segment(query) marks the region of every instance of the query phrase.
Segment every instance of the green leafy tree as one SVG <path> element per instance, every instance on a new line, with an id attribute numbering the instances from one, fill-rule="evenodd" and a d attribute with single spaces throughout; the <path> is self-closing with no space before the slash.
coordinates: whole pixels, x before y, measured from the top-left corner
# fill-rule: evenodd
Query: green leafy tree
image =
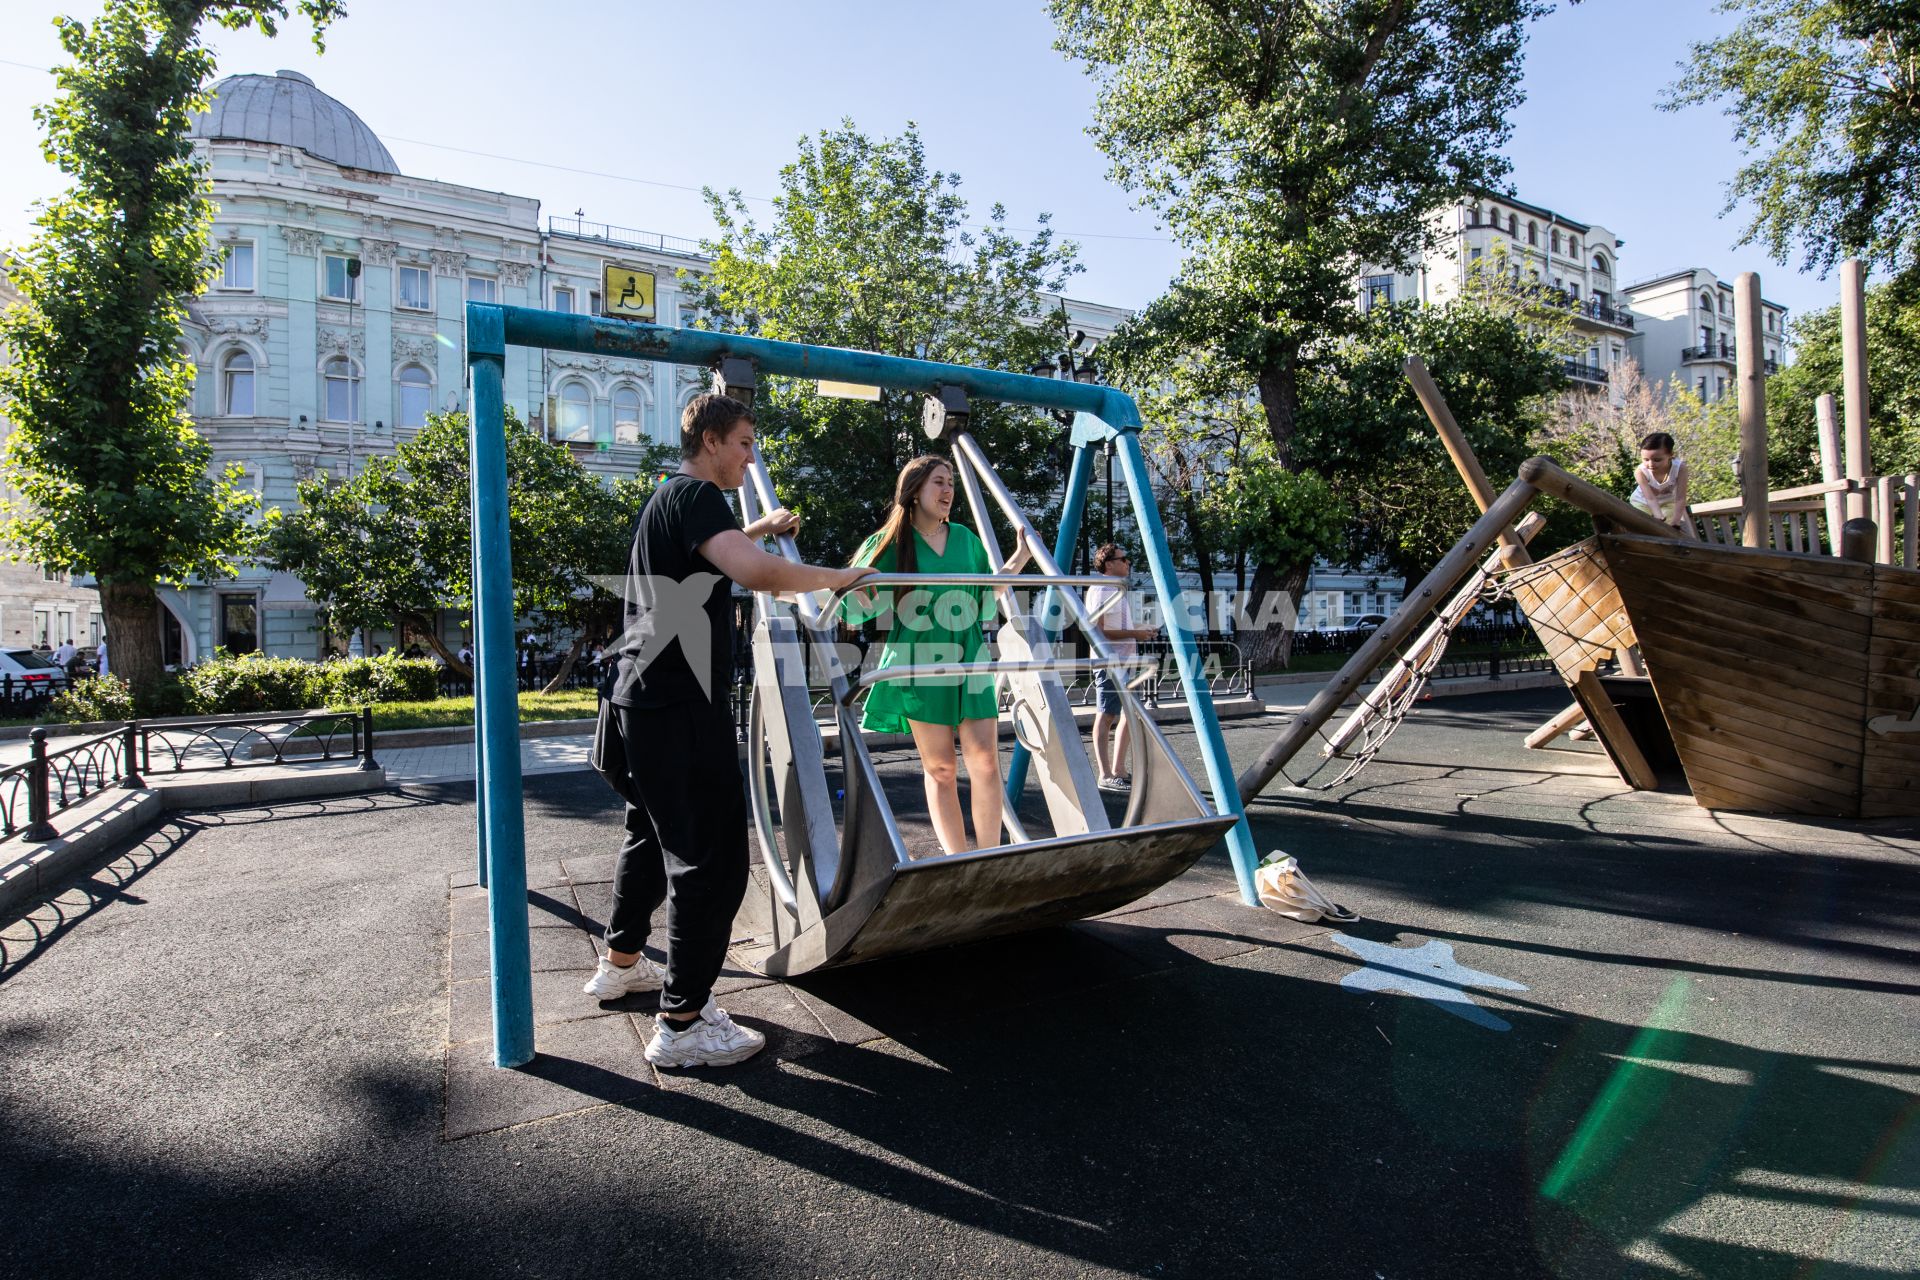
<path id="1" fill-rule="evenodd" d="M 300 508 L 287 514 L 273 534 L 275 566 L 300 577 L 314 597 L 325 602 L 331 624 L 349 629 L 398 622 L 425 636 L 440 658 L 461 674 L 471 674 L 439 637 L 435 617 L 440 608 L 471 608 L 470 471 L 467 418 L 458 413 L 429 415 L 426 426 L 391 457 L 375 457 L 351 480 L 320 478 L 299 486 Z M 646 458 L 635 476 L 608 486 L 586 470 L 565 445 L 546 442 L 508 413 L 507 485 L 516 615 L 541 617 L 574 634 L 573 645 L 553 683 L 563 681 L 592 633 L 617 631 L 619 600 L 594 581 L 625 570 L 632 528 L 664 462 L 664 448 Z"/>
<path id="2" fill-rule="evenodd" d="M 1903 474 L 1920 471 L 1920 286 L 1918 279 L 1870 288 L 1866 300 L 1869 395 L 1869 474 Z M 1767 380 L 1771 484 L 1777 488 L 1820 479 L 1815 401 L 1822 394 L 1838 394 L 1843 383 L 1839 308 L 1835 306 L 1801 315 L 1793 323 L 1794 362 Z"/>
<path id="3" fill-rule="evenodd" d="M 983 230 L 971 231 L 958 176 L 929 169 L 917 130 L 875 141 L 849 122 L 800 141 L 798 158 L 781 171 L 773 218 L 763 227 L 750 216 L 739 194 L 705 193 L 720 232 L 705 248 L 715 259 L 706 275 L 685 277 L 709 325 L 766 337 L 1025 372 L 1061 347 L 1061 326 L 1048 298 L 1076 269 L 1073 246 L 1059 244 L 1045 226 L 1030 240 L 1005 230 L 1005 209 L 995 204 Z M 821 560 L 848 559 L 885 513 L 900 468 L 915 454 L 943 449 L 921 432 L 921 397 L 884 390 L 877 402 L 819 397 L 810 381 L 772 380 L 755 401 L 761 447 L 787 505 L 801 514 L 808 555 Z M 1029 502 L 1041 500 L 1058 480 L 1058 467 L 1050 447 L 1059 429 L 1039 411 L 976 403 L 972 425 L 1014 494 Z"/>
<path id="4" fill-rule="evenodd" d="M 1339 550 L 1350 564 L 1385 564 L 1412 579 L 1421 576 L 1458 540 L 1479 514 L 1403 372 L 1410 354 L 1423 358 L 1489 478 L 1502 487 L 1532 452 L 1552 394 L 1565 385 L 1561 348 L 1551 333 L 1534 333 L 1525 312 L 1485 304 L 1471 295 L 1441 307 L 1377 306 L 1366 312 L 1358 331 L 1325 347 L 1303 381 L 1298 441 L 1301 454 L 1316 458 L 1334 493 L 1354 512 Z"/>
<path id="5" fill-rule="evenodd" d="M 0 408 L 14 424 L 4 464 L 17 495 L 0 535 L 20 555 L 97 578 L 116 671 L 142 691 L 155 687 L 161 672 L 156 584 L 221 575 L 256 547 L 259 529 L 246 518 L 252 504 L 232 474 L 210 475 L 210 450 L 186 416 L 193 369 L 178 347 L 185 302 L 203 289 L 213 268 L 208 242 L 212 211 L 205 174 L 192 153 L 187 131 L 194 112 L 204 107 L 215 56 L 200 40 L 205 24 L 273 33 L 289 7 L 278 0 L 113 0 L 92 24 L 64 17 L 55 24 L 69 63 L 55 71 L 58 97 L 36 111 L 47 159 L 73 180 L 70 190 L 40 207 L 35 240 L 11 254 L 7 268 L 24 301 L 0 318 L 0 342 L 12 349 L 13 364 L 0 372 Z M 319 43 L 326 27 L 345 12 L 340 0 L 297 0 Z"/>
<path id="6" fill-rule="evenodd" d="M 1920 4 L 1913 0 L 1723 0 L 1720 11 L 1743 15 L 1729 35 L 1695 45 L 1685 73 L 1663 104 L 1672 109 L 1710 102 L 1722 102 L 1747 159 L 1730 184 L 1727 212 L 1750 202 L 1755 210 L 1741 243 L 1761 242 L 1773 258 L 1786 264 L 1797 247 L 1806 267 L 1824 274 L 1843 257 L 1858 255 L 1894 274 L 1920 272 Z"/>
<path id="7" fill-rule="evenodd" d="M 1528 0 L 1052 0 L 1059 49 L 1084 63 L 1099 87 L 1092 135 L 1112 161 L 1112 176 L 1160 214 L 1188 255 L 1170 291 L 1147 310 L 1146 320 L 1174 349 L 1204 350 L 1231 367 L 1260 398 L 1275 467 L 1333 478 L 1334 470 L 1299 437 L 1306 383 L 1326 351 L 1360 325 L 1353 280 L 1367 265 L 1407 262 L 1438 233 L 1431 211 L 1504 178 L 1508 111 L 1517 104 L 1524 26 L 1544 5 Z M 1253 590 L 1280 590 L 1297 599 L 1313 560 L 1304 545 L 1290 560 L 1261 562 Z"/>

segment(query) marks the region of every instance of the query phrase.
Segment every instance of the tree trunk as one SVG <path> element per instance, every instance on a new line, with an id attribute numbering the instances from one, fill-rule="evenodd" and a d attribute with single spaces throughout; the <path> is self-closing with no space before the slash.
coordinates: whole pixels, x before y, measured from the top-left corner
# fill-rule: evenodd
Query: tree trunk
<path id="1" fill-rule="evenodd" d="M 151 581 L 101 580 L 99 590 L 104 616 L 109 672 L 128 683 L 137 696 L 148 697 L 157 689 L 164 667 L 160 633 L 160 602 Z"/>
<path id="2" fill-rule="evenodd" d="M 1283 593 L 1291 603 L 1283 618 L 1263 627 L 1255 627 L 1237 634 L 1245 661 L 1257 672 L 1283 669 L 1289 663 L 1301 593 L 1309 576 L 1311 562 L 1303 562 L 1295 565 L 1277 567 L 1263 563 L 1257 566 L 1253 578 L 1248 616 L 1256 620 L 1266 611 L 1265 602 L 1271 593 Z"/>
<path id="3" fill-rule="evenodd" d="M 587 642 L 586 633 L 583 629 L 576 637 L 554 676 L 542 689 L 541 693 L 550 694 L 559 691 L 566 679 L 570 677 Z"/>
<path id="4" fill-rule="evenodd" d="M 1299 400 L 1297 347 L 1278 351 L 1260 371 L 1257 381 L 1263 411 L 1277 461 L 1281 468 L 1289 472 L 1295 471 L 1292 448 Z"/>
<path id="5" fill-rule="evenodd" d="M 1197 573 L 1202 591 L 1205 623 L 1203 633 L 1208 640 L 1216 638 L 1215 617 L 1213 607 L 1215 584 L 1212 550 L 1207 543 L 1193 490 L 1189 488 L 1183 491 L 1180 506 L 1187 528 L 1188 541 L 1194 552 Z"/>
<path id="6" fill-rule="evenodd" d="M 456 654 L 448 649 L 439 634 L 437 627 L 430 625 L 422 614 L 409 614 L 403 616 L 409 630 L 418 630 L 424 637 L 430 647 L 451 672 L 463 679 L 471 680 L 474 674 L 468 664 L 460 662 Z"/>

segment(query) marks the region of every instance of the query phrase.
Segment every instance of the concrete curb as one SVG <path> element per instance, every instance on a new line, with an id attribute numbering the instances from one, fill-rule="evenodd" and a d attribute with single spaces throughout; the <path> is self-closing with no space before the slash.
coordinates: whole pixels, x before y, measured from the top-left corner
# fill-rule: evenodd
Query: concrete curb
<path id="1" fill-rule="evenodd" d="M 210 772 L 206 775 L 170 775 L 146 789 L 108 789 L 53 816 L 59 836 L 36 846 L 14 841 L 14 850 L 0 844 L 0 859 L 17 849 L 18 855 L 0 864 L 0 917 L 11 915 L 22 905 L 62 886 L 73 874 L 117 848 L 143 837 L 170 811 L 377 792 L 387 788 L 384 768 L 361 770 L 356 762 L 343 766 L 279 766 Z"/>

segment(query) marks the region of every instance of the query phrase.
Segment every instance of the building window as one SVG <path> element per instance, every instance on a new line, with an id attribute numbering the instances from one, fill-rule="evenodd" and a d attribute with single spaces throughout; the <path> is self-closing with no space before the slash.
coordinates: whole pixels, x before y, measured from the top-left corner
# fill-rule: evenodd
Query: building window
<path id="1" fill-rule="evenodd" d="M 229 653 L 237 655 L 256 652 L 259 646 L 257 601 L 253 594 L 219 593 L 221 644 Z"/>
<path id="2" fill-rule="evenodd" d="M 1699 337 L 1702 356 L 1710 354 L 1713 343 L 1713 332 L 1708 326 L 1701 326 L 1699 330 Z"/>
<path id="3" fill-rule="evenodd" d="M 103 615 L 101 610 L 93 609 L 89 614 L 87 643 L 89 647 L 96 647 L 100 644 L 103 633 Z"/>
<path id="4" fill-rule="evenodd" d="M 431 272 L 428 267 L 403 265 L 398 268 L 396 305 L 403 309 L 426 311 L 431 309 Z"/>
<path id="5" fill-rule="evenodd" d="M 1528 244 L 1531 246 L 1538 246 L 1538 224 L 1531 219 L 1527 225 L 1527 230 Z"/>
<path id="6" fill-rule="evenodd" d="M 1470 261 L 1478 261 L 1482 258 L 1483 250 L 1479 247 L 1472 247 L 1470 250 Z"/>
<path id="7" fill-rule="evenodd" d="M 416 428 L 425 426 L 432 395 L 431 380 L 427 372 L 418 365 L 407 365 L 399 373 L 398 426 Z"/>
<path id="8" fill-rule="evenodd" d="M 1593 260 L 1593 267 L 1595 271 L 1601 274 L 1610 274 L 1609 264 L 1607 258 L 1602 254 L 1595 254 Z"/>
<path id="9" fill-rule="evenodd" d="M 1705 377 L 1699 377 L 1697 381 L 1696 387 L 1698 398 L 1704 402 L 1707 398 L 1707 381 Z"/>
<path id="10" fill-rule="evenodd" d="M 1558 229 L 1556 228 L 1550 232 L 1550 241 L 1551 251 L 1556 254 L 1562 251 L 1561 235 Z"/>
<path id="11" fill-rule="evenodd" d="M 1376 306 L 1391 305 L 1394 301 L 1394 277 L 1390 275 L 1379 275 L 1365 278 L 1362 283 L 1360 305 L 1362 311 L 1367 311 Z"/>
<path id="12" fill-rule="evenodd" d="M 601 294 L 597 289 L 589 292 L 589 304 L 588 313 L 594 315 L 602 315 Z"/>
<path id="13" fill-rule="evenodd" d="M 563 441 L 589 441 L 591 437 L 591 400 L 588 389 L 582 382 L 572 381 L 563 385 L 560 391 L 556 430 L 556 438 Z"/>
<path id="14" fill-rule="evenodd" d="M 254 412 L 254 362 L 250 353 L 244 350 L 233 350 L 225 357 L 222 367 L 222 394 L 226 414 L 230 416 L 251 416 Z"/>
<path id="15" fill-rule="evenodd" d="M 1727 380 L 1723 375 L 1717 378 L 1716 400 L 1725 398 L 1727 389 Z"/>
<path id="16" fill-rule="evenodd" d="M 1518 225 L 1517 214 L 1510 212 L 1507 216 L 1507 228 L 1509 235 L 1517 238 L 1518 232 Z"/>
<path id="17" fill-rule="evenodd" d="M 495 278 L 483 276 L 469 276 L 467 284 L 467 301 L 494 305 L 498 301 L 497 282 Z"/>
<path id="18" fill-rule="evenodd" d="M 323 297 L 329 300 L 357 303 L 360 299 L 360 281 L 358 273 L 358 261 L 345 255 L 325 254 L 322 261 L 323 277 Z"/>
<path id="19" fill-rule="evenodd" d="M 34 608 L 33 613 L 33 646 L 37 648 L 50 648 L 50 637 L 52 633 L 53 611 L 49 608 Z"/>
<path id="20" fill-rule="evenodd" d="M 1481 210 L 1477 204 L 1469 208 L 1468 215 L 1468 225 L 1471 227 L 1478 227 L 1481 222 Z"/>
<path id="21" fill-rule="evenodd" d="M 251 291 L 255 286 L 255 248 L 251 242 L 230 242 L 222 247 L 222 273 L 219 288 L 224 290 Z"/>
<path id="22" fill-rule="evenodd" d="M 1732 307 L 1731 298 L 1731 294 L 1723 292 L 1720 299 L 1720 309 L 1722 314 L 1731 314 Z"/>
<path id="23" fill-rule="evenodd" d="M 569 314 L 574 312 L 574 306 L 575 292 L 573 288 L 556 286 L 553 292 L 553 311 Z"/>
<path id="24" fill-rule="evenodd" d="M 351 361 L 343 357 L 337 357 L 327 361 L 323 367 L 324 394 L 323 399 L 324 420 L 335 422 L 357 422 L 359 418 L 359 375 Z"/>
<path id="25" fill-rule="evenodd" d="M 614 390 L 612 398 L 612 411 L 614 442 L 624 444 L 638 444 L 641 438 L 642 401 L 638 390 L 629 385 L 621 385 Z"/>
<path id="26" fill-rule="evenodd" d="M 1568 256 L 1577 260 L 1580 255 L 1579 241 L 1570 235 L 1568 242 Z"/>

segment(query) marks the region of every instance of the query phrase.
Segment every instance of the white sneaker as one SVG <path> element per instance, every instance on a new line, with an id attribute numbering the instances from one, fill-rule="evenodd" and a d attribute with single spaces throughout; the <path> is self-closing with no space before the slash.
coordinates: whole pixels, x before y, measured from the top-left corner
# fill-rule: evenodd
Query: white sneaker
<path id="1" fill-rule="evenodd" d="M 688 1067 L 739 1063 L 765 1048 L 766 1038 L 762 1033 L 738 1025 L 710 998 L 696 1019 L 688 1023 L 676 1024 L 662 1015 L 656 1015 L 656 1032 L 643 1053 L 647 1061 L 660 1067 Z"/>
<path id="2" fill-rule="evenodd" d="M 663 976 L 658 969 L 645 955 L 640 955 L 633 965 L 624 968 L 616 966 L 604 956 L 600 959 L 595 973 L 582 989 L 587 994 L 601 1001 L 614 1000 L 633 993 L 659 990 L 663 985 Z"/>
<path id="3" fill-rule="evenodd" d="M 1102 777 L 1098 784 L 1100 790 L 1112 793 L 1126 793 L 1130 791 L 1130 782 L 1125 778 L 1117 776 Z"/>

